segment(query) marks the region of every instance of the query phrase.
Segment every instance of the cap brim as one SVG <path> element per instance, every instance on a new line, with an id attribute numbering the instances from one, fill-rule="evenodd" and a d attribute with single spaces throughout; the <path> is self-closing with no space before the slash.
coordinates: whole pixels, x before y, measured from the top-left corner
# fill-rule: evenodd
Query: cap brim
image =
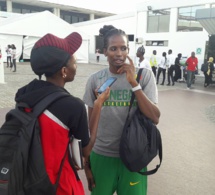
<path id="1" fill-rule="evenodd" d="M 82 38 L 80 34 L 76 32 L 74 32 L 72 33 L 65 38 L 65 39 L 67 42 L 69 46 L 70 50 L 70 54 L 72 55 L 78 50 L 82 43 Z"/>

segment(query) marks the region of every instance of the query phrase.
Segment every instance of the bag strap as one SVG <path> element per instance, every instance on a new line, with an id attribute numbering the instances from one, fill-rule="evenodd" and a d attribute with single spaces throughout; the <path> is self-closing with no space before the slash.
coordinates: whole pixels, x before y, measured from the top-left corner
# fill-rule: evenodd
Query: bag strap
<path id="1" fill-rule="evenodd" d="M 67 92 L 60 90 L 62 91 L 59 90 L 55 91 L 49 94 L 37 103 L 33 108 L 32 112 L 35 117 L 37 117 L 50 105 L 57 100 L 61 99 L 61 98 L 70 96 Z M 16 104 L 16 107 L 20 108 L 18 109 L 30 108 L 26 103 L 22 102 Z"/>
<path id="2" fill-rule="evenodd" d="M 133 91 L 132 94 L 130 102 L 128 114 L 129 114 L 130 111 L 135 98 L 135 95 Z M 142 73 L 143 69 L 142 67 L 141 69 L 139 69 L 136 80 L 139 84 L 140 77 Z"/>
<path id="3" fill-rule="evenodd" d="M 59 169 L 57 178 L 54 186 L 55 190 L 55 193 L 57 193 L 57 189 L 59 184 L 60 178 L 62 171 L 65 160 L 68 153 L 68 149 L 69 141 L 68 144 L 63 158 L 61 162 L 60 167 Z"/>
<path id="4" fill-rule="evenodd" d="M 156 168 L 149 171 L 141 172 L 142 171 L 137 172 L 142 175 L 151 175 L 157 172 L 157 171 L 161 165 L 162 161 L 162 141 L 161 136 L 159 131 L 158 130 L 157 138 L 158 144 L 157 142 L 158 145 L 159 153 L 158 153 L 160 161 L 160 162 L 157 166 L 156 164 Z"/>

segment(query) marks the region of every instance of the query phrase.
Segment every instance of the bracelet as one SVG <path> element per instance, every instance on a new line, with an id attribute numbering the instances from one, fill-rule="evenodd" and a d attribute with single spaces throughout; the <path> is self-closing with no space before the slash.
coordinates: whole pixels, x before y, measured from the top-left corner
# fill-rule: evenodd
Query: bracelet
<path id="1" fill-rule="evenodd" d="M 138 90 L 140 90 L 142 89 L 139 83 L 137 86 L 132 88 L 133 93 L 134 92 Z"/>

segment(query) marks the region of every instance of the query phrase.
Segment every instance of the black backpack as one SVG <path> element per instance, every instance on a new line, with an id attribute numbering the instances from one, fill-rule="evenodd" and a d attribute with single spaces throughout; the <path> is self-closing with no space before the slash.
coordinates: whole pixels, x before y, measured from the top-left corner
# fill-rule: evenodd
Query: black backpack
<path id="1" fill-rule="evenodd" d="M 203 65 L 202 63 L 201 70 L 203 72 L 207 72 L 208 70 L 208 63 L 204 63 Z"/>
<path id="2" fill-rule="evenodd" d="M 160 133 L 155 124 L 153 124 L 151 120 L 144 116 L 138 108 L 132 116 L 129 115 L 135 96 L 133 92 L 132 94 L 129 109 L 128 116 L 127 116 L 120 142 L 119 154 L 122 161 L 128 169 L 132 172 L 137 172 L 143 175 L 150 175 L 156 173 L 161 164 L 162 160 L 162 141 Z M 158 154 L 160 160 L 160 164 L 156 166 L 157 167 L 151 170 L 143 172 L 144 171 L 140 171 L 149 164 Z M 137 80 L 139 83 L 139 79 L 142 72 L 141 68 L 138 73 Z"/>
<path id="3" fill-rule="evenodd" d="M 38 116 L 50 105 L 55 101 L 59 99 L 64 97 L 69 96 L 69 94 L 61 90 L 60 91 L 56 91 L 48 95 L 37 104 L 30 113 L 24 111 L 28 106 L 23 103 L 17 103 L 16 108 L 9 111 L 6 116 L 6 120 L 2 126 L 0 130 L 0 195 L 52 195 L 56 194 L 57 186 L 59 181 L 60 175 L 67 151 L 66 149 L 64 157 L 62 160 L 57 179 L 55 185 L 52 185 L 46 172 L 40 139 L 40 128 L 38 122 Z"/>

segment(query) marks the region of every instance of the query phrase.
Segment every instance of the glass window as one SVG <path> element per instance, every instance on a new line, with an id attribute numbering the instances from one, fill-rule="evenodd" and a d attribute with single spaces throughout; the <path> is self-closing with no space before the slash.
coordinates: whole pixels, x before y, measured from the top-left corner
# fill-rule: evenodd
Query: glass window
<path id="1" fill-rule="evenodd" d="M 159 40 L 149 40 L 151 41 L 146 41 L 146 46 L 168 46 L 168 41 L 166 40 L 160 41 L 162 40 L 157 41 Z"/>
<path id="2" fill-rule="evenodd" d="M 214 8 L 215 6 L 215 4 L 211 4 L 211 7 Z"/>
<path id="3" fill-rule="evenodd" d="M 6 11 L 6 2 L 1 2 L 0 0 L 0 11 Z"/>
<path id="4" fill-rule="evenodd" d="M 28 9 L 22 9 L 22 13 L 25 14 L 25 13 L 29 13 L 32 12 Z"/>
<path id="5" fill-rule="evenodd" d="M 178 18 L 177 31 L 185 32 L 192 31 L 202 31 L 203 29 L 201 25 L 198 21 L 197 22 L 195 17 L 196 13 L 196 10 L 204 8 L 204 6 L 195 6 L 191 7 L 187 7 L 179 8 L 178 11 Z"/>
<path id="6" fill-rule="evenodd" d="M 84 20 L 84 18 L 83 17 L 79 17 L 79 22 L 83 22 Z"/>
<path id="7" fill-rule="evenodd" d="M 44 11 L 46 10 L 51 11 L 51 9 L 43 7 L 39 7 L 35 6 L 27 5 L 15 3 L 13 3 L 13 9 L 12 9 L 14 13 L 31 13 Z"/>
<path id="8" fill-rule="evenodd" d="M 64 15 L 64 19 L 66 22 L 71 23 L 71 16 L 67 15 Z"/>
<path id="9" fill-rule="evenodd" d="M 87 14 L 78 13 L 66 11 L 65 10 L 61 10 L 60 15 L 61 18 L 69 23 L 76 23 L 89 20 L 89 15 Z"/>
<path id="10" fill-rule="evenodd" d="M 22 13 L 22 10 L 19 8 L 12 8 L 13 13 Z"/>
<path id="11" fill-rule="evenodd" d="M 165 32 L 169 32 L 170 15 L 170 10 L 155 10 L 157 11 L 152 11 L 148 12 L 148 21 L 147 32 L 150 33 Z"/>
<path id="12" fill-rule="evenodd" d="M 76 16 L 72 16 L 72 23 L 77 23 L 78 21 L 78 17 Z"/>

